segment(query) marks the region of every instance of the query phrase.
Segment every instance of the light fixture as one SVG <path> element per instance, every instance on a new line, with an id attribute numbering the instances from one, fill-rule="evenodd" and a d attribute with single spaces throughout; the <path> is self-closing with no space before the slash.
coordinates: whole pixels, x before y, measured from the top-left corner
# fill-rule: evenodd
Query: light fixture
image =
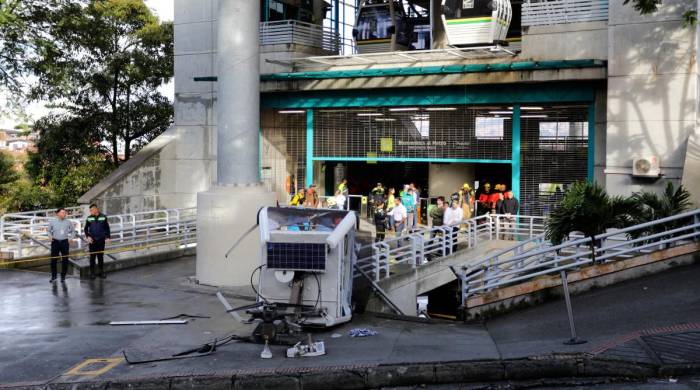
<path id="1" fill-rule="evenodd" d="M 307 112 L 304 110 L 281 110 L 277 112 L 280 114 L 302 114 Z"/>
<path id="2" fill-rule="evenodd" d="M 509 115 L 513 113 L 512 111 L 489 111 L 489 114 L 502 114 Z"/>
<path id="3" fill-rule="evenodd" d="M 393 118 L 392 118 L 375 118 L 375 121 L 378 122 L 392 122 L 397 120 Z"/>
<path id="4" fill-rule="evenodd" d="M 368 117 L 379 116 L 383 116 L 383 114 L 381 113 L 371 112 L 373 113 L 358 113 L 357 116 L 360 117 Z"/>
<path id="5" fill-rule="evenodd" d="M 403 112 L 412 111 L 416 111 L 419 109 L 416 107 L 398 107 L 396 108 L 390 108 L 389 111 L 394 112 Z"/>
<path id="6" fill-rule="evenodd" d="M 523 110 L 541 110 L 545 109 L 543 107 L 531 106 L 521 106 L 520 109 Z M 511 110 L 514 108 L 512 107 L 508 107 L 509 110 Z"/>
<path id="7" fill-rule="evenodd" d="M 543 115 L 522 115 L 521 118 L 546 118 L 549 116 L 545 114 L 541 114 Z"/>
<path id="8" fill-rule="evenodd" d="M 424 110 L 429 111 L 454 111 L 458 109 L 455 107 L 429 107 Z"/>

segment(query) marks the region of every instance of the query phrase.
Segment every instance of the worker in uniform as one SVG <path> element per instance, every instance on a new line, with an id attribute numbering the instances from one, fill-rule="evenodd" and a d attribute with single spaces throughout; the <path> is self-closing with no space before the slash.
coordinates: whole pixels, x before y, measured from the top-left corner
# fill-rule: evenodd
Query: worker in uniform
<path id="1" fill-rule="evenodd" d="M 337 191 L 339 191 L 344 194 L 343 195 L 347 196 L 349 193 L 348 187 L 347 184 L 347 179 L 343 178 L 339 184 L 338 183 Z"/>
<path id="2" fill-rule="evenodd" d="M 491 191 L 489 195 L 487 200 L 488 204 L 488 210 L 489 208 L 491 214 L 497 214 L 497 206 L 498 202 L 501 198 L 502 194 L 500 190 L 501 188 L 501 184 L 496 184 L 495 188 L 494 186 L 494 191 Z"/>
<path id="3" fill-rule="evenodd" d="M 319 199 L 318 198 L 318 194 L 317 189 L 315 184 L 311 184 L 311 185 L 307 191 L 306 191 L 304 203 L 304 207 L 313 208 L 317 208 Z"/>
<path id="4" fill-rule="evenodd" d="M 100 278 L 105 279 L 106 275 L 104 271 L 104 253 L 106 242 L 111 241 L 111 236 L 110 227 L 106 216 L 102 214 L 96 204 L 90 204 L 90 214 L 87 218 L 85 225 L 84 232 L 89 245 L 90 259 L 90 279 L 95 279 L 95 263 L 97 259 Z"/>
<path id="5" fill-rule="evenodd" d="M 486 182 L 483 187 L 483 190 L 480 194 L 478 198 L 477 209 L 477 213 L 479 216 L 484 215 L 489 213 L 491 209 L 489 202 L 489 199 L 492 194 L 491 187 L 490 183 Z"/>
<path id="6" fill-rule="evenodd" d="M 292 198 L 290 202 L 290 205 L 295 206 L 302 206 L 304 205 L 306 192 L 304 188 L 300 188 L 297 192 Z"/>
<path id="7" fill-rule="evenodd" d="M 384 204 L 385 190 L 381 182 L 378 182 L 376 186 L 371 190 L 369 202 L 370 202 L 370 216 L 373 216 L 375 208 L 378 207 L 379 202 L 380 203 Z"/>
<path id="8" fill-rule="evenodd" d="M 69 262 L 68 258 L 69 254 L 69 239 L 74 238 L 75 230 L 72 221 L 66 220 L 66 211 L 63 207 L 56 210 L 56 219 L 50 221 L 48 231 L 49 237 L 51 241 L 51 276 L 50 283 L 54 283 L 57 278 L 57 263 L 60 256 L 61 259 L 61 282 L 65 281 Z"/>
<path id="9" fill-rule="evenodd" d="M 468 183 L 464 183 L 461 189 L 457 193 L 458 195 L 456 200 L 457 200 L 464 213 L 464 219 L 469 219 L 472 217 L 474 200 L 474 193 L 469 184 Z"/>
<path id="10" fill-rule="evenodd" d="M 375 209 L 373 215 L 374 222 L 376 231 L 376 235 L 375 242 L 383 241 L 385 238 L 385 233 L 387 225 L 387 213 L 385 209 L 383 199 L 377 202 L 379 203 L 375 203 Z"/>

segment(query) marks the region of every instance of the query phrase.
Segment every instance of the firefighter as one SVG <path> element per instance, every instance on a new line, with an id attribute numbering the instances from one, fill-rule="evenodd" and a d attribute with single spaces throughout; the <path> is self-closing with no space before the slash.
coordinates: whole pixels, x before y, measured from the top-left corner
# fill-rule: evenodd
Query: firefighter
<path id="1" fill-rule="evenodd" d="M 102 214 L 96 204 L 91 204 L 89 208 L 90 214 L 87 218 L 84 229 L 84 233 L 87 239 L 89 245 L 90 259 L 90 279 L 95 279 L 95 261 L 97 260 L 100 278 L 105 279 L 106 275 L 104 271 L 104 253 L 106 242 L 110 242 L 111 238 L 110 227 L 106 216 Z"/>

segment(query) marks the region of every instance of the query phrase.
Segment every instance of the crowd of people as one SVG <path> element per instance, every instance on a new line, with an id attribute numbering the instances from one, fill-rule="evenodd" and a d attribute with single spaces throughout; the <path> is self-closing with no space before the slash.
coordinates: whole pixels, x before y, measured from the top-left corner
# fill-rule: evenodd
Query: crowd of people
<path id="1" fill-rule="evenodd" d="M 436 203 L 428 205 L 428 211 L 433 226 L 458 226 L 463 220 L 487 214 L 503 214 L 505 225 L 512 224 L 519 209 L 519 202 L 505 184 L 496 184 L 492 187 L 487 181 L 477 193 L 468 182 L 447 197 L 443 196 L 436 197 Z M 381 183 L 377 183 L 368 195 L 368 216 L 375 226 L 376 234 L 376 241 L 384 240 L 388 232 L 392 232 L 396 237 L 417 228 L 419 220 L 421 192 L 415 183 L 408 183 L 397 193 L 394 187 L 387 188 Z M 346 209 L 349 193 L 347 179 L 342 179 L 334 191 L 334 196 L 329 197 L 322 206 L 315 184 L 306 189 L 299 189 L 289 203 L 293 206 L 317 208 L 321 206 L 336 209 Z"/>

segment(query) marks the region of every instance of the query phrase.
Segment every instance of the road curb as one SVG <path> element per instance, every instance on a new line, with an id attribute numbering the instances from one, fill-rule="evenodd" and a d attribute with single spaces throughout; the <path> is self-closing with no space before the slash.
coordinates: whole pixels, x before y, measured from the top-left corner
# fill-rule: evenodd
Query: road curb
<path id="1" fill-rule="evenodd" d="M 232 371 L 225 374 L 126 379 L 122 381 L 56 382 L 45 384 L 10 386 L 0 385 L 1 389 L 26 390 L 96 390 L 138 389 L 159 390 L 211 389 L 232 390 L 284 389 L 295 390 L 326 389 L 359 389 L 430 384 L 498 382 L 503 381 L 523 381 L 545 379 L 609 378 L 622 381 L 637 381 L 649 378 L 687 375 L 700 373 L 700 363 L 676 365 L 650 365 L 636 362 L 595 358 L 585 354 L 561 356 L 557 355 L 519 359 L 439 362 L 360 366 L 266 370 L 258 372 L 247 370 Z"/>

